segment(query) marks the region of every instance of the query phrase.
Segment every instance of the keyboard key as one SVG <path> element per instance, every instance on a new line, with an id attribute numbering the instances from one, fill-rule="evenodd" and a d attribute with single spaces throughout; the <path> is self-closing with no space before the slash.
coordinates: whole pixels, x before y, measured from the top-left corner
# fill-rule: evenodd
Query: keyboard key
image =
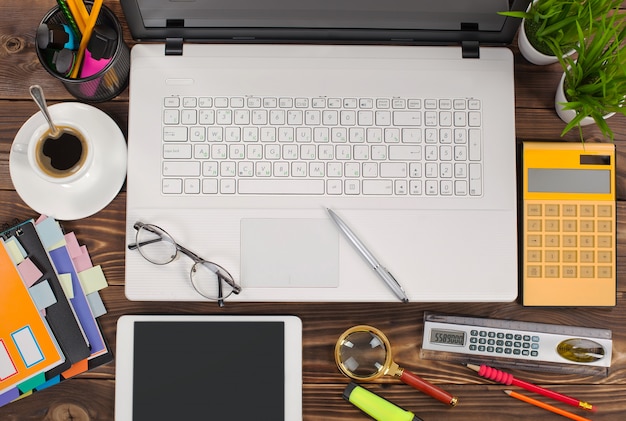
<path id="1" fill-rule="evenodd" d="M 304 194 L 319 195 L 324 194 L 324 180 L 320 179 L 308 179 L 286 180 L 270 179 L 266 180 L 248 179 L 243 179 L 238 181 L 238 192 L 242 194 L 291 194 L 306 195 Z"/>

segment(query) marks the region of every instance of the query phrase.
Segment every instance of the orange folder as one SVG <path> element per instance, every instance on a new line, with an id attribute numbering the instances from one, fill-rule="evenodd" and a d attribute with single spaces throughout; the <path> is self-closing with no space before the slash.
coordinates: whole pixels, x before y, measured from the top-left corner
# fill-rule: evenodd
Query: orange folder
<path id="1" fill-rule="evenodd" d="M 65 358 L 61 352 L 53 335 L 35 305 L 5 247 L 4 242 L 0 239 L 0 395 L 21 383 L 64 362 Z"/>

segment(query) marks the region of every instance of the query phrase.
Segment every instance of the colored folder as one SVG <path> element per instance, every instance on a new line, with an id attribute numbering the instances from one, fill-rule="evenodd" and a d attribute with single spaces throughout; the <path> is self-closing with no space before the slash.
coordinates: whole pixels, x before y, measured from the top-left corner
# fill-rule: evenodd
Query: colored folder
<path id="1" fill-rule="evenodd" d="M 63 363 L 65 358 L 47 324 L 35 304 L 5 247 L 4 241 L 0 240 L 0 304 L 0 395 L 12 388 Z"/>

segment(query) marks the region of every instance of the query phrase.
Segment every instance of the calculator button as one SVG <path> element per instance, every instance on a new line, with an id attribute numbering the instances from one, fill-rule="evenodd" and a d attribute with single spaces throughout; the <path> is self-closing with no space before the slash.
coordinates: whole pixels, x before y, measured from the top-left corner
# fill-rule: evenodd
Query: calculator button
<path id="1" fill-rule="evenodd" d="M 563 231 L 568 232 L 576 232 L 577 230 L 577 221 L 575 220 L 564 220 L 563 223 Z"/>
<path id="2" fill-rule="evenodd" d="M 533 220 L 528 220 L 527 225 L 527 231 L 533 231 L 531 232 L 541 231 L 541 220 L 537 220 L 531 219 Z"/>
<path id="3" fill-rule="evenodd" d="M 562 210 L 562 212 L 563 216 L 572 217 L 576 217 L 577 215 L 577 206 L 575 205 L 571 205 L 567 204 L 569 205 L 563 205 Z"/>
<path id="4" fill-rule="evenodd" d="M 548 250 L 546 251 L 545 252 L 545 261 L 548 262 L 559 262 L 559 251 L 552 250 Z"/>
<path id="5" fill-rule="evenodd" d="M 541 235 L 528 235 L 527 238 L 527 245 L 530 247 L 541 247 L 542 243 L 542 239 Z"/>
<path id="6" fill-rule="evenodd" d="M 559 216 L 560 211 L 559 210 L 559 205 L 555 204 L 547 204 L 549 205 L 545 205 L 545 215 L 548 216 Z"/>
<path id="7" fill-rule="evenodd" d="M 563 246 L 566 247 L 576 247 L 577 245 L 577 236 L 575 235 L 564 235 L 563 238 Z"/>
<path id="8" fill-rule="evenodd" d="M 603 248 L 608 248 L 613 246 L 612 242 L 613 244 L 612 236 L 604 235 L 599 235 L 597 240 L 598 242 L 598 247 Z"/>
<path id="9" fill-rule="evenodd" d="M 581 235 L 580 240 L 580 246 L 582 247 L 589 248 L 594 247 L 595 237 L 592 235 Z"/>
<path id="10" fill-rule="evenodd" d="M 541 252 L 537 250 L 529 250 L 527 254 L 527 261 L 530 262 L 541 262 Z"/>
<path id="11" fill-rule="evenodd" d="M 583 263 L 593 263 L 595 259 L 594 258 L 594 252 L 592 251 L 581 251 L 580 256 L 580 261 Z"/>
<path id="12" fill-rule="evenodd" d="M 577 252 L 575 251 L 564 251 L 563 254 L 563 261 L 567 263 L 573 263 L 577 262 Z"/>
<path id="13" fill-rule="evenodd" d="M 598 267 L 598 277 L 601 278 L 611 278 L 613 275 L 613 268 L 610 266 L 602 266 Z"/>
<path id="14" fill-rule="evenodd" d="M 545 267 L 545 276 L 548 278 L 558 278 L 559 276 L 559 266 L 549 265 Z"/>
<path id="15" fill-rule="evenodd" d="M 599 220 L 597 224 L 597 228 L 598 232 L 612 232 L 612 222 L 610 221 Z"/>
<path id="16" fill-rule="evenodd" d="M 599 217 L 612 217 L 613 215 L 613 210 L 612 206 L 608 205 L 598 205 L 597 209 L 597 213 Z"/>
<path id="17" fill-rule="evenodd" d="M 566 265 L 568 266 L 563 266 L 563 276 L 567 278 L 576 278 L 577 276 L 577 268 L 576 266 L 572 266 Z"/>
<path id="18" fill-rule="evenodd" d="M 580 215 L 583 217 L 591 217 L 595 216 L 595 207 L 592 205 L 581 205 L 580 208 Z"/>
<path id="19" fill-rule="evenodd" d="M 592 220 L 583 220 L 581 221 L 580 222 L 580 231 L 583 232 L 594 232 L 594 221 Z"/>
<path id="20" fill-rule="evenodd" d="M 594 267 L 592 266 L 583 266 L 582 268 L 581 266 L 580 272 L 581 278 L 593 278 L 594 276 Z"/>
<path id="21" fill-rule="evenodd" d="M 608 251 L 598 251 L 597 256 L 598 262 L 603 263 L 612 263 L 612 253 Z"/>
<path id="22" fill-rule="evenodd" d="M 545 238 L 545 243 L 546 247 L 559 247 L 560 243 L 560 239 L 559 235 L 546 235 Z"/>
<path id="23" fill-rule="evenodd" d="M 548 232 L 557 232 L 560 230 L 559 227 L 559 220 L 546 220 L 545 223 L 545 230 Z"/>
<path id="24" fill-rule="evenodd" d="M 527 207 L 527 214 L 530 216 L 542 216 L 542 210 L 541 205 L 537 204 L 528 204 Z"/>
<path id="25" fill-rule="evenodd" d="M 537 278 L 541 277 L 541 266 L 532 265 L 527 267 L 527 275 L 528 277 Z"/>

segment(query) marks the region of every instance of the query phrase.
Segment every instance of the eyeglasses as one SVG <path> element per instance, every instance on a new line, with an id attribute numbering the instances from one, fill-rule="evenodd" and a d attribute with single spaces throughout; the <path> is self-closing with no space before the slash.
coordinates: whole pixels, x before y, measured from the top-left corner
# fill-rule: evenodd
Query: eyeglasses
<path id="1" fill-rule="evenodd" d="M 130 250 L 138 250 L 145 259 L 153 264 L 164 265 L 174 261 L 180 252 L 190 258 L 195 262 L 190 271 L 191 284 L 197 292 L 206 298 L 217 301 L 220 307 L 224 307 L 224 300 L 232 294 L 239 294 L 242 288 L 236 283 L 230 273 L 220 265 L 206 260 L 184 247 L 175 242 L 173 238 L 163 229 L 155 225 L 137 222 L 133 225 L 136 231 L 135 243 L 127 245 Z"/>

